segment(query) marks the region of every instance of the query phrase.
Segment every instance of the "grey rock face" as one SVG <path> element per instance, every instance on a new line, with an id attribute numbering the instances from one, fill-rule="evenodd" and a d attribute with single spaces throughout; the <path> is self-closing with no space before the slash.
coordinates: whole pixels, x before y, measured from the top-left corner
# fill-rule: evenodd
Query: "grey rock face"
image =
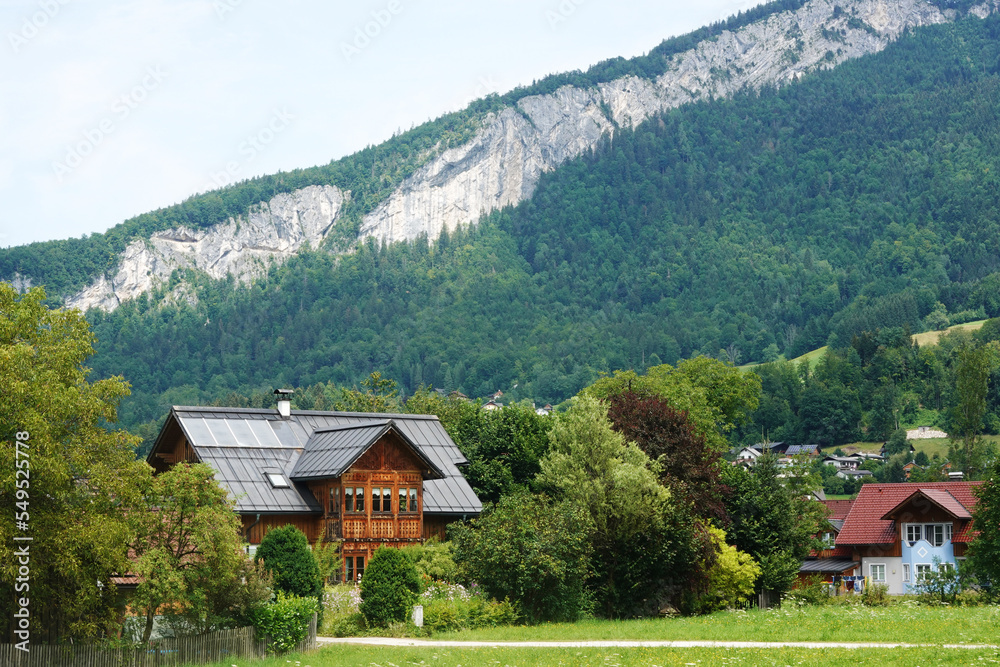
<path id="1" fill-rule="evenodd" d="M 150 239 L 132 241 L 123 254 L 115 276 L 103 275 L 93 284 L 67 301 L 67 306 L 85 310 L 95 307 L 110 311 L 126 300 L 148 291 L 169 278 L 173 270 L 181 268 L 198 269 L 217 279 L 231 276 L 245 283 L 264 274 L 270 265 L 281 262 L 293 255 L 307 242 L 317 245 L 332 227 L 344 203 L 344 193 L 332 186 L 313 186 L 288 194 L 280 194 L 250 211 L 248 215 L 205 230 L 191 230 L 183 227 L 153 234 Z"/>

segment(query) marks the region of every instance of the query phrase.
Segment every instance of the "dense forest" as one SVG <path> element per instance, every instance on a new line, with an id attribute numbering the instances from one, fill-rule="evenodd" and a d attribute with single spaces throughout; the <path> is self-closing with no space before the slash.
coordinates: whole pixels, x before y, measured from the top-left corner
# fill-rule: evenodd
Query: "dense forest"
<path id="1" fill-rule="evenodd" d="M 250 288 L 179 273 L 159 292 L 126 304 L 111 314 L 89 314 L 99 341 L 95 373 L 123 373 L 135 392 L 121 410 L 127 426 L 161 418 L 169 404 L 209 402 L 236 390 L 248 395 L 278 385 L 303 386 L 330 382 L 351 385 L 376 369 L 397 380 L 406 394 L 425 384 L 481 397 L 501 388 L 511 398 L 556 403 L 580 390 L 603 372 L 653 366 L 703 354 L 739 363 L 789 358 L 825 344 L 845 350 L 859 334 L 895 327 L 913 332 L 1000 314 L 1000 189 L 996 180 L 1000 165 L 1000 20 L 995 16 L 920 29 L 877 54 L 806 78 L 796 85 L 683 107 L 654 118 L 632 131 L 620 131 L 597 150 L 544 177 L 531 201 L 493 214 L 471 229 L 386 247 L 370 243 L 345 256 L 318 249 L 304 253 Z M 162 304 L 162 298 L 182 278 L 193 284 L 197 304 Z M 388 183 L 406 171 L 403 167 L 384 176 Z"/>

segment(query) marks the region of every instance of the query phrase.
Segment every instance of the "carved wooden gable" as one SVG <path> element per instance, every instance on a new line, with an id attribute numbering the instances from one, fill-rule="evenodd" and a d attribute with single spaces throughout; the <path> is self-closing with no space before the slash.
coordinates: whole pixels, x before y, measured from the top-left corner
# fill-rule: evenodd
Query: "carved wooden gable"
<path id="1" fill-rule="evenodd" d="M 394 433 L 388 432 L 381 438 L 351 466 L 350 470 L 367 470 L 420 471 L 425 467 L 402 440 Z"/>

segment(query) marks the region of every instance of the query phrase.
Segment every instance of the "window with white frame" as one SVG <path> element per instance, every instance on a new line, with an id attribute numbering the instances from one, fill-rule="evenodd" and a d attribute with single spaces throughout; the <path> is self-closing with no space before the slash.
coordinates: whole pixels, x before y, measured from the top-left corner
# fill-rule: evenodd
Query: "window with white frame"
<path id="1" fill-rule="evenodd" d="M 932 570 L 932 564 L 915 564 L 916 572 L 916 582 L 924 582 Z"/>
<path id="2" fill-rule="evenodd" d="M 885 583 L 886 568 L 885 564 L 870 564 L 870 569 L 869 573 L 872 583 Z"/>
<path id="3" fill-rule="evenodd" d="M 913 547 L 918 540 L 924 539 L 935 547 L 939 547 L 952 539 L 952 523 L 939 523 L 929 524 L 906 524 L 905 529 L 906 541 Z"/>
<path id="4" fill-rule="evenodd" d="M 910 582 L 910 565 L 906 563 L 902 564 L 903 582 Z"/>

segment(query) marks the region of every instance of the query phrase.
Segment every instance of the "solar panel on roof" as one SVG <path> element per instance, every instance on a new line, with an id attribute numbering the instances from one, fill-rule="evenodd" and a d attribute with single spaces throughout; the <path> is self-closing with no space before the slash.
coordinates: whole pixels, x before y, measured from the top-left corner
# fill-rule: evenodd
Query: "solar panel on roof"
<path id="1" fill-rule="evenodd" d="M 193 445 L 212 445 L 216 444 L 211 432 L 200 417 L 193 417 L 180 420 L 183 429 L 187 434 L 189 442 Z"/>

